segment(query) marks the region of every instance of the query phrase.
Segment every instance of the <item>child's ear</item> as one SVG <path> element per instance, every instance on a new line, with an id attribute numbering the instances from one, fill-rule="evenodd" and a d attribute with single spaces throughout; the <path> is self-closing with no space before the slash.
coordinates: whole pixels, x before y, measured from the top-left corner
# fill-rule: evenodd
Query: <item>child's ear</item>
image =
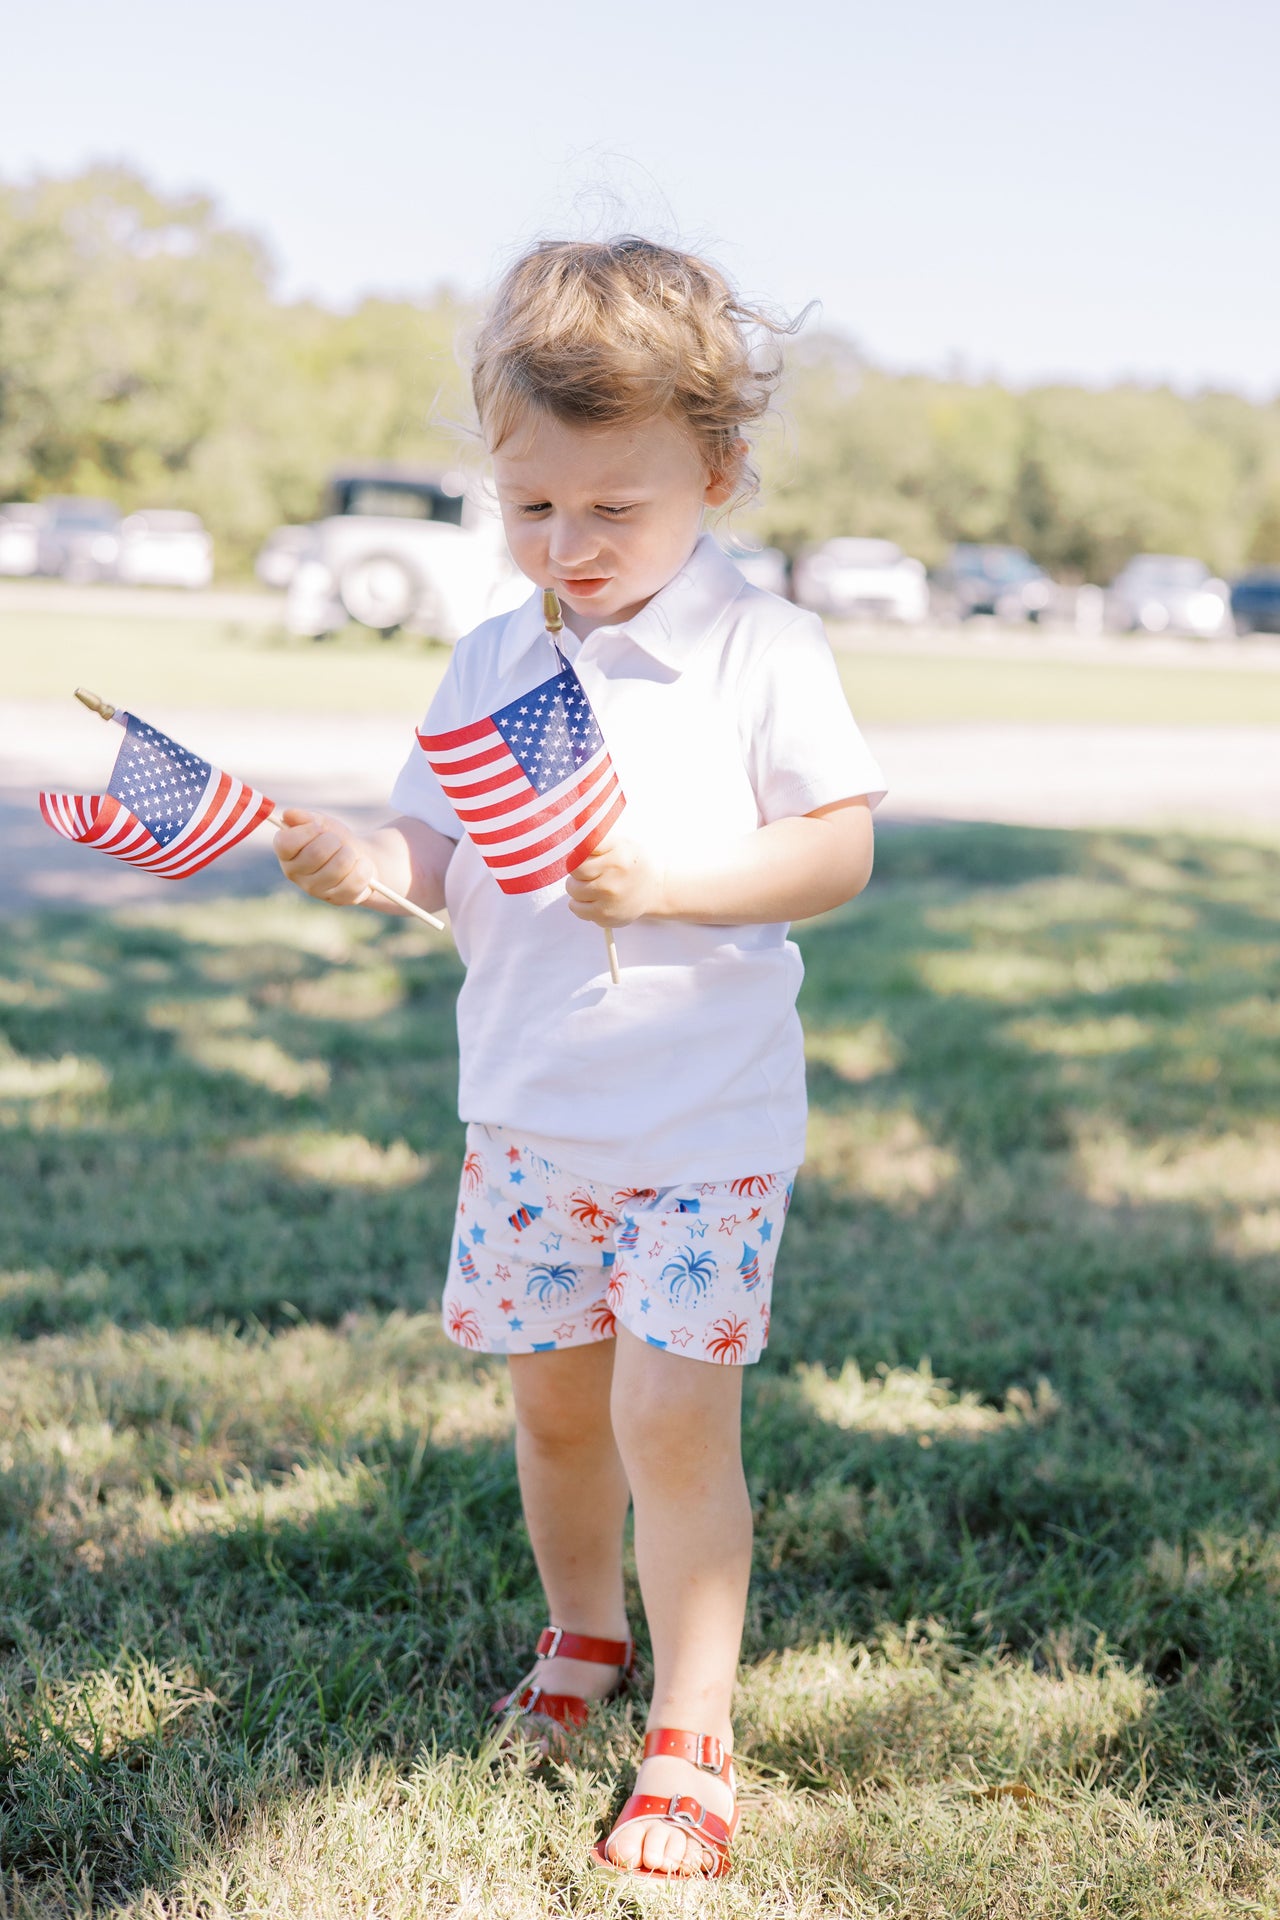
<path id="1" fill-rule="evenodd" d="M 737 486 L 741 472 L 749 451 L 747 442 L 740 438 L 733 442 L 730 450 L 730 462 L 726 467 L 710 471 L 704 497 L 705 504 L 714 507 L 722 506 L 731 498 Z"/>

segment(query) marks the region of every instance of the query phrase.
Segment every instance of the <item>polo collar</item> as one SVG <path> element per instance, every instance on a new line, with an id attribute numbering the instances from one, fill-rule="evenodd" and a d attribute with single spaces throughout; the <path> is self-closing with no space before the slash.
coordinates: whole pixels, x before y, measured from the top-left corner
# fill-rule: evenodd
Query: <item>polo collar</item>
<path id="1" fill-rule="evenodd" d="M 595 629 L 590 640 L 620 634 L 674 673 L 682 672 L 701 643 L 745 587 L 743 577 L 709 532 L 702 533 L 681 569 L 630 621 Z M 499 671 L 506 674 L 539 638 L 549 641 L 542 618 L 542 595 L 537 591 L 510 616 L 500 649 Z"/>

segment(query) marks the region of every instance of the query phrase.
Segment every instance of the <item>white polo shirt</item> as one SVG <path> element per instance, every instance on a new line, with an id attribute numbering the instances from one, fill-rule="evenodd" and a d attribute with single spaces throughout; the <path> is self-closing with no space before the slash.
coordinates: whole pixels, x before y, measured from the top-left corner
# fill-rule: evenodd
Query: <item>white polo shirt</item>
<path id="1" fill-rule="evenodd" d="M 559 1166 L 594 1178 L 652 1187 L 788 1170 L 804 1159 L 806 1108 L 802 1035 L 795 1005 L 804 967 L 785 925 L 716 926 L 647 918 L 615 932 L 623 984 L 611 986 L 602 929 L 572 916 L 563 883 L 528 894 L 504 894 L 464 830 L 416 743 L 393 789 L 393 805 L 458 843 L 446 875 L 446 901 L 467 975 L 458 1002 L 461 1118 L 512 1129 Z M 631 621 L 594 630 L 579 646 L 567 631 L 561 638 L 599 722 L 628 804 L 614 832 L 650 845 L 694 851 L 848 797 L 882 798 L 886 782 L 852 718 L 820 621 L 748 583 L 706 533 L 679 573 Z M 421 730 L 433 735 L 473 723 L 537 687 L 559 668 L 536 593 L 516 611 L 489 620 L 459 642 Z"/>

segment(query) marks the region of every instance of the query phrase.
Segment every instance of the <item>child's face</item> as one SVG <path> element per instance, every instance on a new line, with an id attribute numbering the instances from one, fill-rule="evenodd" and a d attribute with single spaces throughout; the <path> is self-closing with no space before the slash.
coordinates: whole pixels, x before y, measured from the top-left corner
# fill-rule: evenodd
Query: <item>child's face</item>
<path id="1" fill-rule="evenodd" d="M 698 537 L 704 505 L 721 505 L 731 492 L 732 480 L 712 474 L 689 433 L 665 415 L 628 427 L 583 428 L 564 424 L 536 409 L 493 455 L 496 485 L 510 551 L 520 569 L 539 586 L 555 588 L 569 626 L 580 638 L 600 625 L 619 623 L 636 614 L 681 568 Z"/>

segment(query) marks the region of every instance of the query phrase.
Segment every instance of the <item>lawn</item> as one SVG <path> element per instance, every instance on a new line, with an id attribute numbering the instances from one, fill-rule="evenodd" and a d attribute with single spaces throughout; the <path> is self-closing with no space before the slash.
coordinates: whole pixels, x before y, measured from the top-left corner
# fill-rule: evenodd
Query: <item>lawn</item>
<path id="1" fill-rule="evenodd" d="M 0 699 L 61 699 L 82 683 L 119 704 L 266 708 L 287 711 L 420 714 L 448 661 L 448 650 L 403 637 L 387 641 L 356 627 L 325 644 L 293 639 L 278 631 L 199 620 L 124 619 L 37 611 L 3 615 L 4 663 Z M 840 653 L 846 687 L 860 720 L 877 724 L 977 721 L 1157 724 L 1280 725 L 1280 673 L 1261 669 L 1173 668 L 1120 662 L 1097 665 L 1058 660 L 993 660 L 967 656 L 958 637 L 956 658 L 903 655 L 887 638 L 883 650 Z"/>
<path id="2" fill-rule="evenodd" d="M 713 1916 L 943 1920 L 1272 1915 L 1280 1910 L 1280 1451 L 1275 1440 L 1280 1343 L 1280 852 L 1232 842 L 974 827 L 889 833 L 867 898 L 805 933 L 813 1143 L 780 1262 L 773 1345 L 748 1384 L 746 1444 L 758 1539 L 737 1722 L 750 1803 L 732 1880 L 666 1904 Z M 434 1319 L 459 1156 L 451 1018 L 458 963 L 435 935 L 283 897 L 7 923 L 0 948 L 0 1914 L 182 1916 L 624 1916 L 653 1903 L 586 1868 L 586 1850 L 625 1787 L 640 1705 L 603 1710 L 566 1766 L 540 1772 L 492 1762 L 484 1703 L 519 1673 L 542 1615 L 519 1515 L 502 1365 L 448 1346 Z"/>

